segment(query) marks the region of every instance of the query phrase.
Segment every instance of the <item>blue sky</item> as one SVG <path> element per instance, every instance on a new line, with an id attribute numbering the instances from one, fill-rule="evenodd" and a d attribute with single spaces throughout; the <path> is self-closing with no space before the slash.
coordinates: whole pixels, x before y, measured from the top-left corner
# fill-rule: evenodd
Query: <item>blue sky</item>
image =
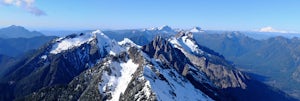
<path id="1" fill-rule="evenodd" d="M 300 0 L 34 0 L 28 0 L 32 1 L 29 6 L 25 4 L 22 6 L 10 3 L 2 3 L 9 0 L 2 0 L 0 7 L 0 27 L 3 27 L 11 25 L 19 25 L 36 30 L 72 30 L 95 29 L 99 28 L 102 29 L 116 29 L 139 28 L 152 27 L 157 26 L 168 25 L 175 28 L 189 28 L 195 26 L 199 26 L 205 29 L 228 30 L 255 30 L 263 27 L 270 26 L 279 30 L 294 31 L 300 32 Z M 11 0 L 13 1 L 22 1 L 24 0 Z"/>

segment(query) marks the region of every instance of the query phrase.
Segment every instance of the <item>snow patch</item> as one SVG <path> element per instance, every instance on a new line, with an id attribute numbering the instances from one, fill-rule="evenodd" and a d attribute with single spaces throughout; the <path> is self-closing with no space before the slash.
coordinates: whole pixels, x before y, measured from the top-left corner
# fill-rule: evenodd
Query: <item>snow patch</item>
<path id="1" fill-rule="evenodd" d="M 143 90 L 141 90 L 135 95 L 134 96 L 136 100 L 137 101 L 144 101 L 144 99 L 147 98 L 145 99 L 150 99 L 151 95 L 153 94 L 150 87 L 150 82 L 148 81 L 146 81 L 144 87 L 141 89 Z M 145 95 L 145 97 L 146 98 L 143 97 L 141 97 L 141 95 Z M 139 78 L 145 80 L 145 78 L 143 77 L 141 78 Z"/>
<path id="2" fill-rule="evenodd" d="M 106 52 L 110 54 L 111 55 L 115 55 L 123 51 L 125 51 L 126 50 L 119 46 L 119 45 L 116 41 L 112 40 L 99 30 L 97 30 L 90 33 L 87 33 L 74 36 L 76 37 L 69 38 L 68 36 L 64 38 L 60 38 L 56 40 L 57 44 L 56 42 L 52 47 L 52 50 L 49 52 L 52 54 L 56 54 L 66 50 L 72 49 L 72 48 L 81 46 L 82 44 L 87 43 L 93 40 L 97 39 L 97 44 L 99 48 L 101 54 L 104 55 Z"/>
<path id="3" fill-rule="evenodd" d="M 78 36 L 80 35 L 78 35 L 74 38 L 69 38 L 63 39 L 61 38 L 57 40 L 57 44 L 56 42 L 52 47 L 52 50 L 49 52 L 52 54 L 56 54 L 66 50 L 71 49 L 75 47 L 77 47 L 83 44 L 92 40 L 94 36 L 91 34 L 87 34 L 89 33 Z"/>
<path id="4" fill-rule="evenodd" d="M 123 51 L 124 51 L 126 50 L 119 46 L 119 44 L 114 40 L 112 40 L 107 36 L 99 30 L 95 30 L 97 31 L 91 32 L 97 36 L 98 46 L 100 49 L 100 53 L 106 53 L 103 51 L 107 51 L 110 55 L 114 55 L 118 54 Z"/>
<path id="5" fill-rule="evenodd" d="M 174 70 L 172 69 L 163 69 L 156 64 L 155 66 L 147 65 L 144 68 L 144 75 L 145 79 L 149 81 L 149 85 L 159 101 L 212 101 L 212 99 L 210 98 L 202 92 L 194 87 L 187 79 L 183 77 Z M 155 69 L 155 72 L 152 70 Z"/>
<path id="6" fill-rule="evenodd" d="M 125 39 L 117 43 L 120 45 L 125 47 L 129 49 L 129 47 L 136 47 L 140 48 L 142 47 L 136 44 L 131 40 L 127 38 L 123 38 Z"/>
<path id="7" fill-rule="evenodd" d="M 203 29 L 202 31 L 200 27 L 194 27 L 194 28 L 189 31 L 195 33 L 203 32 Z"/>
<path id="8" fill-rule="evenodd" d="M 147 29 L 141 30 L 144 31 L 154 31 L 151 33 L 155 32 L 153 33 L 169 33 L 170 34 L 175 33 L 175 30 L 174 30 L 170 27 L 166 25 L 159 27 L 155 27 Z"/>
<path id="9" fill-rule="evenodd" d="M 269 27 L 264 27 L 259 30 L 259 32 L 271 32 L 284 33 L 289 33 L 287 31 L 274 29 L 273 27 L 267 26 Z"/>
<path id="10" fill-rule="evenodd" d="M 124 45 L 129 43 L 130 44 L 134 44 L 136 43 L 132 42 L 133 41 L 127 38 L 125 38 L 121 41 L 117 43 L 120 45 Z"/>
<path id="11" fill-rule="evenodd" d="M 106 71 L 103 73 L 102 78 L 103 82 L 100 82 L 99 85 L 99 91 L 102 93 L 111 93 L 112 97 L 111 101 L 119 101 L 120 94 L 123 93 L 126 89 L 128 85 L 132 78 L 132 76 L 137 69 L 138 68 L 138 64 L 133 63 L 133 62 L 131 59 L 124 63 L 112 62 L 110 68 L 111 68 L 111 72 L 110 74 Z"/>
<path id="12" fill-rule="evenodd" d="M 101 33 L 99 34 L 104 35 L 101 30 L 97 29 L 99 30 L 96 30 L 91 33 L 96 34 Z"/>
<path id="13" fill-rule="evenodd" d="M 173 44 L 174 47 L 179 49 L 194 53 L 201 54 L 205 53 L 201 50 L 200 50 L 198 45 L 193 41 L 189 38 L 187 37 L 189 36 L 183 36 L 179 38 L 178 39 L 174 37 L 173 37 L 168 41 Z"/>
<path id="14" fill-rule="evenodd" d="M 41 59 L 47 60 L 45 59 L 47 59 L 47 55 L 43 55 L 42 57 L 41 55 Z"/>

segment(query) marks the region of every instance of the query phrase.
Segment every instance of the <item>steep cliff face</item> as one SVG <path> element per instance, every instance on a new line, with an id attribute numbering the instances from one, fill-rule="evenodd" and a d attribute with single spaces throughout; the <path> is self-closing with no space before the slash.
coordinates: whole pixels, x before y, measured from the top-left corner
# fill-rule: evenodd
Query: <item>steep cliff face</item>
<path id="1" fill-rule="evenodd" d="M 177 36 L 170 39 L 169 38 L 169 42 L 176 48 L 179 49 L 183 53 L 184 53 L 186 57 L 190 60 L 192 64 L 196 66 L 208 76 L 213 82 L 215 84 L 219 87 L 223 88 L 234 87 L 240 87 L 244 89 L 246 88 L 244 81 L 248 79 L 250 77 L 248 77 L 237 70 L 223 58 L 224 57 L 215 52 L 211 50 L 197 44 L 193 37 L 193 34 L 189 32 L 180 32 L 180 33 L 176 35 Z"/>
<path id="2" fill-rule="evenodd" d="M 233 98 L 227 97 L 227 95 L 223 93 L 221 88 L 236 87 L 247 88 L 244 82 L 248 77 L 241 73 L 240 71 L 236 70 L 224 60 L 224 58 L 218 54 L 210 50 L 208 52 L 205 47 L 199 49 L 200 46 L 195 43 L 193 43 L 192 36 L 184 36 L 191 33 L 178 33 L 183 35 L 178 35 L 167 40 L 161 37 L 157 37 L 148 45 L 142 47 L 142 50 L 146 53 L 151 57 L 159 60 L 165 65 L 174 69 L 183 76 L 187 78 L 194 86 L 207 94 L 216 100 L 228 100 Z M 190 44 L 185 44 L 186 42 L 190 42 Z"/>

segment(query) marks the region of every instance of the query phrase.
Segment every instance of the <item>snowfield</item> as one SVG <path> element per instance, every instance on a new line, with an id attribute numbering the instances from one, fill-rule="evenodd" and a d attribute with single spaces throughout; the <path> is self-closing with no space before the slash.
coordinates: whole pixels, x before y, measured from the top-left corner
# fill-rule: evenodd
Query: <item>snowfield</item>
<path id="1" fill-rule="evenodd" d="M 91 34 L 85 34 L 81 36 L 77 36 L 74 38 L 62 39 L 58 40 L 57 39 L 58 43 L 54 44 L 51 51 L 49 52 L 52 54 L 56 54 L 66 50 L 71 49 L 75 47 L 79 47 L 79 46 L 92 40 L 93 40 L 93 36 L 94 38 L 95 36 Z"/>
<path id="2" fill-rule="evenodd" d="M 112 62 L 110 67 L 111 69 L 111 74 L 109 74 L 107 73 L 109 72 L 105 71 L 102 76 L 103 83 L 102 81 L 99 85 L 99 91 L 102 93 L 107 93 L 107 91 L 112 94 L 112 99 L 109 100 L 114 101 L 119 101 L 120 95 L 122 93 L 125 91 L 128 85 L 132 78 L 132 76 L 138 67 L 138 65 L 133 63 L 132 60 L 129 60 L 125 63 Z"/>
<path id="3" fill-rule="evenodd" d="M 187 80 L 179 74 L 178 73 L 178 72 L 173 69 L 164 69 L 160 67 L 160 66 L 153 62 L 151 62 L 155 64 L 154 66 L 150 65 L 146 65 L 144 68 L 144 76 L 147 81 L 148 79 L 148 82 L 146 84 L 151 87 L 152 91 L 154 92 L 156 96 L 159 101 L 213 101 L 213 100 L 201 91 L 197 89 Z M 161 76 L 157 76 L 157 74 L 163 75 Z M 156 71 L 155 73 L 153 70 L 154 68 Z M 157 61 L 153 59 L 152 61 Z M 150 93 L 145 93 L 148 94 Z"/>
<path id="4" fill-rule="evenodd" d="M 120 47 L 116 41 L 112 40 L 99 30 L 97 30 L 90 33 L 87 33 L 75 36 L 74 38 L 70 38 L 66 37 L 64 38 L 60 38 L 55 41 L 57 41 L 52 47 L 50 54 L 57 54 L 62 52 L 66 50 L 72 49 L 73 48 L 78 47 L 85 43 L 88 43 L 94 40 L 97 40 L 97 43 L 101 54 L 107 52 L 111 55 L 115 55 L 126 50 L 121 47 Z"/>

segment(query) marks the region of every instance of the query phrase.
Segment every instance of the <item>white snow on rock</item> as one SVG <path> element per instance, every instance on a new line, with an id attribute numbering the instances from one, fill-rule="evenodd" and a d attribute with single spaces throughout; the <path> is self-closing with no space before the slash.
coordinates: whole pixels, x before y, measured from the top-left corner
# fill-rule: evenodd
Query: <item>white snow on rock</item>
<path id="1" fill-rule="evenodd" d="M 146 80 L 145 85 L 142 89 L 143 90 L 139 91 L 135 96 L 134 94 L 135 99 L 138 99 L 135 101 L 144 101 L 145 98 L 144 97 L 140 97 L 140 95 L 145 95 L 147 100 L 148 99 L 149 99 L 152 93 L 150 86 L 151 88 L 151 86 L 149 81 L 147 81 Z M 144 79 L 143 77 L 142 79 Z"/>
<path id="2" fill-rule="evenodd" d="M 99 49 L 100 47 L 100 53 L 104 53 L 104 51 L 110 52 L 109 53 L 110 55 L 114 55 L 118 54 L 123 51 L 124 51 L 126 50 L 119 46 L 119 44 L 114 40 L 112 40 L 107 36 L 99 30 L 95 30 L 97 31 L 91 32 L 95 35 L 96 35 Z"/>
<path id="3" fill-rule="evenodd" d="M 194 28 L 189 31 L 195 33 L 203 32 L 203 29 L 202 31 L 200 27 L 194 27 Z"/>
<path id="4" fill-rule="evenodd" d="M 131 40 L 127 38 L 124 38 L 122 41 L 118 42 L 118 44 L 127 48 L 128 49 L 130 47 L 137 47 L 139 48 L 142 47 L 136 44 Z"/>
<path id="5" fill-rule="evenodd" d="M 135 45 L 134 41 L 133 43 L 132 40 L 128 39 L 129 38 L 125 38 L 121 41 L 117 43 L 120 45 L 124 45 L 129 43 L 130 44 L 134 44 Z"/>
<path id="6" fill-rule="evenodd" d="M 57 43 L 53 45 L 52 50 L 49 52 L 52 54 L 56 54 L 66 50 L 71 49 L 75 47 L 77 47 L 83 44 L 92 40 L 93 39 L 93 35 L 91 34 L 85 34 L 81 36 L 77 36 L 74 38 L 70 38 L 62 39 L 60 38 Z"/>
<path id="7" fill-rule="evenodd" d="M 128 85 L 132 78 L 133 73 L 137 70 L 138 66 L 138 64 L 133 63 L 133 61 L 132 60 L 128 60 L 128 61 L 124 63 L 112 62 L 110 68 L 111 68 L 111 72 L 110 74 L 106 71 L 103 73 L 102 78 L 103 82 L 99 83 L 99 91 L 102 93 L 111 93 L 112 97 L 111 101 L 119 101 L 120 94 L 124 92 L 126 89 Z"/>
<path id="8" fill-rule="evenodd" d="M 155 64 L 155 66 L 150 65 L 146 65 L 144 68 L 144 75 L 145 79 L 149 81 L 149 83 L 147 85 L 151 87 L 151 89 L 155 94 L 158 100 L 159 101 L 213 101 L 213 100 L 201 91 L 197 89 L 185 78 L 181 76 L 178 72 L 173 69 L 162 69 L 159 65 Z M 158 76 L 158 75 L 162 75 L 163 76 Z M 155 72 L 153 71 L 154 69 L 155 71 Z"/>
<path id="9" fill-rule="evenodd" d="M 41 55 L 41 59 L 45 59 L 43 60 L 47 59 L 47 55 L 43 55 L 42 57 Z"/>
<path id="10" fill-rule="evenodd" d="M 193 53 L 202 54 L 203 54 L 203 51 L 199 49 L 199 46 L 189 38 L 187 37 L 189 36 L 183 36 L 179 38 L 177 38 L 173 37 L 169 39 L 169 42 L 173 44 L 174 47 L 179 49 L 183 51 L 183 50 L 186 51 Z"/>
<path id="11" fill-rule="evenodd" d="M 259 32 L 271 32 L 284 33 L 289 33 L 287 31 L 274 29 L 273 27 L 267 26 L 269 27 L 264 27 L 259 30 Z"/>
<path id="12" fill-rule="evenodd" d="M 152 33 L 167 33 L 172 34 L 176 33 L 176 31 L 170 27 L 166 25 L 159 27 L 155 27 L 147 29 L 143 29 L 142 31 L 152 31 Z"/>
<path id="13" fill-rule="evenodd" d="M 72 38 L 60 38 L 56 40 L 58 42 L 54 44 L 51 51 L 49 52 L 52 54 L 56 54 L 66 50 L 81 46 L 82 44 L 87 43 L 93 40 L 97 39 L 97 43 L 101 54 L 104 54 L 106 50 L 110 55 L 115 55 L 126 50 L 121 47 L 120 47 L 116 41 L 112 40 L 99 30 L 97 30 L 90 33 L 86 33 L 81 35 L 77 35 L 76 37 Z"/>

